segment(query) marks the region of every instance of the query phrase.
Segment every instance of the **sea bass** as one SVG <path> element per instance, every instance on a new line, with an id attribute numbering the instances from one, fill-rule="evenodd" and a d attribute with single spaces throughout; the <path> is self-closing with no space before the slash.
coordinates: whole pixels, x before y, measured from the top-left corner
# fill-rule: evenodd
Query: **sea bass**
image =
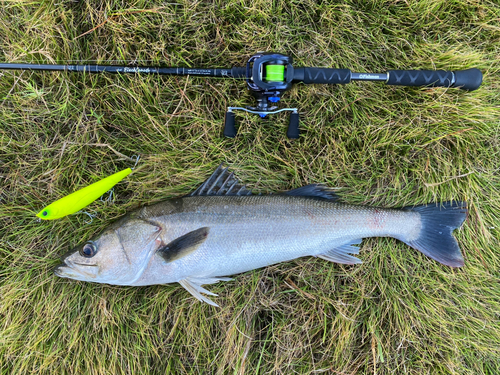
<path id="1" fill-rule="evenodd" d="M 218 306 L 204 295 L 216 296 L 201 286 L 229 280 L 228 276 L 306 256 L 315 256 L 335 263 L 350 264 L 362 263 L 353 254 L 358 254 L 362 239 L 368 237 L 394 237 L 441 263 L 453 267 L 463 266 L 464 262 L 457 242 L 452 233 L 465 219 L 468 211 L 464 202 L 449 202 L 394 209 L 349 205 L 338 202 L 335 194 L 323 185 L 313 184 L 279 194 L 255 195 L 237 181 L 233 174 L 220 166 L 197 190 L 188 196 L 170 200 L 137 210 L 118 220 L 94 239 L 74 248 L 54 271 L 57 276 L 79 280 L 119 285 L 140 286 L 178 282 L 197 299 Z"/>

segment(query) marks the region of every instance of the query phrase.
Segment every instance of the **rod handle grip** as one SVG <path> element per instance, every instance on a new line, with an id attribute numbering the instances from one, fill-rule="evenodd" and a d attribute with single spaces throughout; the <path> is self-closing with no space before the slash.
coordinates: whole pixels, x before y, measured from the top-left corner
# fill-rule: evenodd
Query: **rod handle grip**
<path id="1" fill-rule="evenodd" d="M 348 84 L 351 80 L 351 71 L 347 69 L 317 68 L 318 67 L 305 67 L 303 68 L 295 68 L 294 73 L 294 81 L 298 81 L 302 82 L 306 84 Z"/>
<path id="2" fill-rule="evenodd" d="M 457 87 L 461 89 L 471 91 L 479 88 L 482 82 L 482 74 L 480 70 L 475 68 L 452 72 L 443 70 L 389 70 L 388 73 L 389 77 L 387 81 L 387 85 L 414 86 L 447 87 Z"/>
<path id="3" fill-rule="evenodd" d="M 465 90 L 472 91 L 477 89 L 481 86 L 483 76 L 480 70 L 476 68 L 472 68 L 458 71 L 454 71 L 455 77 L 455 82 L 453 86 Z"/>

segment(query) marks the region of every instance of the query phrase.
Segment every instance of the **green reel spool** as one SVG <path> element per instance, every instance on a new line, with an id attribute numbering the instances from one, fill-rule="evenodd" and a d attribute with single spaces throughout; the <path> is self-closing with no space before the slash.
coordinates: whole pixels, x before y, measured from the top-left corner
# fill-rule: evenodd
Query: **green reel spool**
<path id="1" fill-rule="evenodd" d="M 266 81 L 273 82 L 283 82 L 285 81 L 284 74 L 285 66 L 283 65 L 266 65 L 265 70 L 266 68 L 266 78 L 265 76 Z"/>

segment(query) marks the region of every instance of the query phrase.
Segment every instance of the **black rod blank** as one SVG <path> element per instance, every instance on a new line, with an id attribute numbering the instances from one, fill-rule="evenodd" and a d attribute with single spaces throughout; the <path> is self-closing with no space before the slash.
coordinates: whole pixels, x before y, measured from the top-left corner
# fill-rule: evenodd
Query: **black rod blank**
<path id="1" fill-rule="evenodd" d="M 98 73 L 133 74 L 148 74 L 171 75 L 182 76 L 189 75 L 211 77 L 220 77 L 245 78 L 245 68 L 231 68 L 227 69 L 221 68 L 210 69 L 198 68 L 186 68 L 178 67 L 170 68 L 148 67 L 121 66 L 103 65 L 68 65 L 46 64 L 29 64 L 7 63 L 0 63 L 0 70 L 19 70 L 42 71 L 58 71 L 81 72 Z"/>

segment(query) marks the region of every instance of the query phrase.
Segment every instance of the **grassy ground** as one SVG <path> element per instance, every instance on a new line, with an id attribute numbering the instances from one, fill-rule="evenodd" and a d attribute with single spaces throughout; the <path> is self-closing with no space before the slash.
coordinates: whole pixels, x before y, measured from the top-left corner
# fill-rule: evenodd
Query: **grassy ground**
<path id="1" fill-rule="evenodd" d="M 239 116 L 239 137 L 233 140 L 221 137 L 225 106 L 254 104 L 243 82 L 174 77 L 146 77 L 0 71 L 0 374 L 184 374 L 323 373 L 342 374 L 500 374 L 500 217 L 500 87 L 500 7 L 496 1 L 348 1 L 344 2 L 284 1 L 99 1 L 16 1 L 0 1 L 0 62 L 64 63 L 68 61 L 202 67 L 229 67 L 242 64 L 256 51 L 276 51 L 292 55 L 296 66 L 346 67 L 356 71 L 382 72 L 388 69 L 482 69 L 485 84 L 475 92 L 436 88 L 402 88 L 373 83 L 354 83 L 343 86 L 297 86 L 283 99 L 283 105 L 300 107 L 303 133 L 298 141 L 286 140 L 287 115 L 279 114 L 264 122 L 253 116 Z M 100 231 L 127 211 L 192 191 L 223 161 L 256 192 L 274 192 L 320 181 L 339 188 L 345 202 L 393 207 L 454 199 L 466 200 L 471 207 L 467 222 L 456 234 L 467 263 L 462 269 L 451 269 L 429 259 L 396 240 L 379 238 L 362 241 L 362 265 L 350 267 L 308 257 L 239 275 L 233 281 L 212 286 L 221 309 L 199 303 L 178 285 L 131 288 L 86 283 L 56 278 L 51 271 L 62 253 Z M 133 164 L 121 155 L 141 154 L 141 169 L 116 186 L 114 203 L 97 201 L 89 207 L 97 216 L 89 225 L 83 213 L 50 222 L 38 222 L 33 215 L 49 202 Z"/>

